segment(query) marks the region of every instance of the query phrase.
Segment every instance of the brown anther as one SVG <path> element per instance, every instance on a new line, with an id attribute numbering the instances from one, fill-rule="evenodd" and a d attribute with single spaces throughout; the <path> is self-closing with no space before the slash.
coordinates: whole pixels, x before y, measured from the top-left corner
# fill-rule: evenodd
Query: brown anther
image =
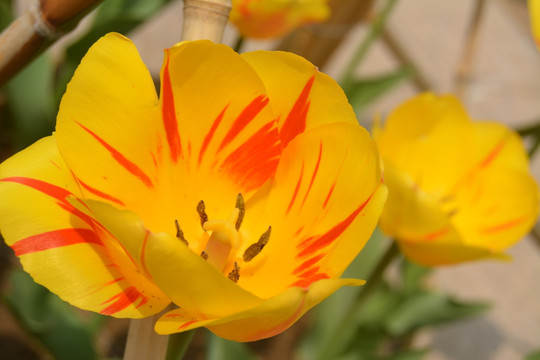
<path id="1" fill-rule="evenodd" d="M 208 220 L 208 216 L 205 211 L 205 205 L 203 200 L 202 200 L 198 203 L 197 207 L 197 211 L 200 217 L 201 225 L 202 227 Z"/>
<path id="2" fill-rule="evenodd" d="M 240 272 L 240 268 L 238 265 L 236 261 L 232 270 L 228 275 L 228 278 L 232 281 L 236 283 L 239 279 L 240 277 L 239 270 Z"/>
<path id="3" fill-rule="evenodd" d="M 236 204 L 236 208 L 240 210 L 239 211 L 238 217 L 236 222 L 235 227 L 237 231 L 239 230 L 243 220 L 245 213 L 245 206 L 244 199 L 241 193 L 239 193 L 237 197 Z"/>
<path id="4" fill-rule="evenodd" d="M 200 255 L 204 260 L 207 260 L 208 258 L 208 254 L 204 251 L 202 251 Z"/>
<path id="5" fill-rule="evenodd" d="M 262 234 L 257 243 L 255 243 L 249 246 L 245 251 L 243 255 L 243 259 L 246 263 L 250 261 L 261 252 L 269 240 L 271 232 L 271 226 L 269 226 L 268 230 L 264 233 Z"/>
<path id="6" fill-rule="evenodd" d="M 178 220 L 175 219 L 176 233 L 176 237 L 187 245 L 189 245 L 187 240 L 185 239 L 184 234 L 180 227 Z"/>

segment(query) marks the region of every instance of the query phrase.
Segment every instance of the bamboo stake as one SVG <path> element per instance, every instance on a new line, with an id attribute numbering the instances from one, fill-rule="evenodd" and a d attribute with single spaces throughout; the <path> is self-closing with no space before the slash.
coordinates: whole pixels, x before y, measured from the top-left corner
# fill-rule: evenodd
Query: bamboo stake
<path id="1" fill-rule="evenodd" d="M 165 359 L 168 341 L 169 336 L 159 335 L 154 331 L 154 325 L 162 314 L 158 314 L 148 318 L 131 320 L 129 328 L 124 360 L 146 360 L 150 359 L 155 360 L 161 360 Z"/>
<path id="2" fill-rule="evenodd" d="M 184 16 L 182 40 L 192 40 L 207 39 L 217 43 L 221 42 L 224 30 L 227 23 L 229 14 L 231 7 L 231 0 L 184 0 Z"/>
<path id="3" fill-rule="evenodd" d="M 0 34 L 0 85 L 5 83 L 29 62 L 65 33 L 74 29 L 81 19 L 102 0 L 41 0 L 38 4 L 31 7 Z"/>

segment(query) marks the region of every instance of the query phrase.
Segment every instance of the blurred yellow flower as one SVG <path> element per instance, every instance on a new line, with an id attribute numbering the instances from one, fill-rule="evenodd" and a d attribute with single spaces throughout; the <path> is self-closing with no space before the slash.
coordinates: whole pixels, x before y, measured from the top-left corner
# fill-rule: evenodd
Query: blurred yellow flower
<path id="1" fill-rule="evenodd" d="M 528 0 L 530 18 L 532 33 L 538 48 L 540 48 L 540 0 Z"/>
<path id="2" fill-rule="evenodd" d="M 327 4 L 327 0 L 232 0 L 232 10 L 230 14 L 230 19 L 244 37 L 259 38 L 274 38 L 283 36 L 303 25 L 324 21 L 330 14 L 330 10 Z"/>
<path id="3" fill-rule="evenodd" d="M 402 104 L 389 115 L 383 128 L 375 127 L 374 134 L 384 165 L 384 177 L 389 189 L 389 196 L 379 224 L 385 233 L 395 238 L 404 254 L 413 261 L 429 266 L 455 263 L 483 258 L 505 258 L 503 251 L 521 238 L 532 228 L 538 213 L 538 187 L 528 170 L 528 158 L 518 135 L 503 125 L 493 122 L 472 121 L 457 98 L 450 96 L 436 96 L 427 92 Z"/>
<path id="4" fill-rule="evenodd" d="M 204 326 L 220 336 L 237 341 L 250 341 L 272 336 L 291 326 L 300 316 L 342 286 L 363 284 L 361 280 L 338 278 L 366 243 L 377 223 L 386 196 L 375 144 L 359 124 L 340 87 L 306 60 L 290 53 L 261 51 L 239 55 L 226 46 L 205 41 L 183 42 L 167 50 L 161 74 L 161 95 L 158 99 L 152 79 L 132 42 L 118 34 L 108 34 L 93 45 L 80 64 L 63 97 L 58 115 L 56 133 L 10 158 L 0 166 L 0 230 L 33 279 L 77 307 L 117 317 L 140 318 L 158 313 L 172 302 L 178 307 L 164 314 L 156 324 L 157 333 L 167 334 Z"/>

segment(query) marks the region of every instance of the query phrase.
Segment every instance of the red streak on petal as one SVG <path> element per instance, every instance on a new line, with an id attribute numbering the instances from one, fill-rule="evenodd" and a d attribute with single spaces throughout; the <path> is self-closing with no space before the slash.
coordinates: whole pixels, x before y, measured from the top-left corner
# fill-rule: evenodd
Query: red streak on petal
<path id="1" fill-rule="evenodd" d="M 124 206 L 126 205 L 120 200 L 110 195 L 96 189 L 85 183 L 81 180 L 77 178 L 78 183 L 84 188 L 91 193 L 102 198 L 113 202 L 119 205 Z"/>
<path id="2" fill-rule="evenodd" d="M 121 278 L 117 278 L 102 284 L 96 289 L 88 293 L 87 295 L 95 294 L 95 293 L 100 291 L 107 287 L 108 286 L 121 281 L 125 280 L 125 277 L 119 277 Z"/>
<path id="3" fill-rule="evenodd" d="M 178 129 L 178 125 L 176 116 L 173 91 L 169 71 L 169 50 L 166 50 L 166 63 L 164 66 L 162 84 L 162 114 L 163 122 L 171 157 L 175 164 L 182 152 L 181 147 L 181 142 Z"/>
<path id="4" fill-rule="evenodd" d="M 336 185 L 336 182 L 334 182 L 331 187 L 329 192 L 323 204 L 323 209 L 325 209 L 326 208 L 329 201 Z"/>
<path id="5" fill-rule="evenodd" d="M 60 170 L 61 170 L 60 166 L 55 162 L 52 160 L 49 161 L 54 165 L 54 166 Z"/>
<path id="6" fill-rule="evenodd" d="M 299 134 L 305 131 L 307 116 L 310 105 L 309 97 L 315 78 L 314 74 L 307 82 L 292 108 L 287 117 L 280 131 L 281 139 L 284 149 L 291 140 L 292 140 Z"/>
<path id="7" fill-rule="evenodd" d="M 301 287 L 306 289 L 313 283 L 319 280 L 326 279 L 330 278 L 327 274 L 323 273 L 318 273 L 308 278 L 301 279 L 291 285 L 293 287 Z"/>
<path id="8" fill-rule="evenodd" d="M 228 104 L 220 113 L 216 118 L 213 123 L 208 133 L 203 141 L 199 155 L 199 160 L 198 158 L 199 166 L 201 163 L 208 146 L 221 122 L 228 107 Z"/>
<path id="9" fill-rule="evenodd" d="M 290 212 L 298 194 L 300 186 L 302 182 L 303 176 L 304 167 L 304 163 L 302 163 L 302 166 L 299 178 L 294 191 L 290 202 L 287 208 L 286 213 L 287 214 Z"/>
<path id="10" fill-rule="evenodd" d="M 314 238 L 314 241 L 308 243 L 305 241 L 300 244 L 300 246 L 303 244 L 307 245 L 304 249 L 300 251 L 296 258 L 299 258 L 311 254 L 324 248 L 328 246 L 341 236 L 347 228 L 355 219 L 358 215 L 367 205 L 371 199 L 375 191 L 367 198 L 367 200 L 363 203 L 352 213 L 345 219 L 339 223 L 327 232 L 319 236 Z"/>
<path id="11" fill-rule="evenodd" d="M 497 225 L 484 228 L 480 230 L 483 234 L 490 234 L 502 231 L 507 230 L 522 223 L 523 222 L 528 219 L 528 216 L 521 216 L 523 217 L 516 218 L 506 222 Z"/>
<path id="12" fill-rule="evenodd" d="M 232 125 L 222 142 L 218 150 L 219 153 L 222 149 L 226 146 L 253 120 L 268 103 L 268 99 L 265 95 L 261 95 L 252 100 L 244 109 L 240 114 Z"/>
<path id="13" fill-rule="evenodd" d="M 423 236 L 422 239 L 427 242 L 431 242 L 444 235 L 449 232 L 449 228 L 445 228 L 440 230 L 432 232 L 428 234 Z"/>
<path id="14" fill-rule="evenodd" d="M 70 228 L 51 231 L 31 236 L 20 240 L 16 242 L 11 246 L 17 256 L 28 254 L 51 249 L 61 247 L 83 243 L 104 246 L 100 239 L 93 230 L 87 229 L 80 229 Z"/>
<path id="15" fill-rule="evenodd" d="M 310 192 L 316 176 L 318 172 L 322 156 L 322 141 L 320 144 L 318 159 L 313 173 L 311 178 L 310 183 L 306 192 L 304 198 L 302 202 L 301 207 L 303 206 Z"/>
<path id="16" fill-rule="evenodd" d="M 281 153 L 281 146 L 279 140 L 279 134 L 274 122 L 269 122 L 242 144 L 226 158 L 220 168 L 245 192 L 260 188 L 275 172 L 279 161 L 279 157 Z"/>
<path id="17" fill-rule="evenodd" d="M 139 299 L 141 299 L 140 303 L 135 307 L 138 308 L 145 304 L 148 300 L 134 287 L 132 286 L 125 289 L 121 292 L 115 295 L 106 301 L 101 304 L 103 305 L 107 304 L 111 304 L 99 312 L 104 315 L 112 315 L 121 311 L 125 309 L 129 306 L 133 304 Z"/>
<path id="18" fill-rule="evenodd" d="M 295 237 L 297 236 L 303 231 L 304 227 L 302 226 L 298 229 L 297 230 L 294 235 Z"/>
<path id="19" fill-rule="evenodd" d="M 153 184 L 148 175 L 144 173 L 144 171 L 118 151 L 110 145 L 100 137 L 82 124 L 76 123 L 80 126 L 95 139 L 105 148 L 109 151 L 113 158 L 125 169 L 133 175 L 139 179 L 148 187 L 153 187 Z"/>
<path id="20" fill-rule="evenodd" d="M 309 269 L 308 269 L 299 275 L 297 276 L 300 278 L 309 278 L 314 275 L 317 274 L 320 269 L 320 267 L 318 266 L 316 266 Z"/>
<path id="21" fill-rule="evenodd" d="M 293 274 L 296 275 L 304 271 L 309 268 L 315 264 L 324 257 L 325 254 L 320 254 L 316 256 L 305 261 L 300 265 L 293 271 Z"/>
<path id="22" fill-rule="evenodd" d="M 506 142 L 506 137 L 502 139 L 501 139 L 490 152 L 482 161 L 480 164 L 480 167 L 486 167 L 490 165 L 500 153 L 502 149 L 503 149 Z"/>
<path id="23" fill-rule="evenodd" d="M 151 277 L 150 272 L 148 271 L 145 259 L 145 253 L 148 240 L 150 233 L 148 230 L 146 230 L 145 235 L 141 249 L 140 259 L 140 263 L 147 275 Z"/>
<path id="24" fill-rule="evenodd" d="M 178 327 L 178 330 L 182 330 L 185 329 L 191 325 L 199 321 L 197 320 L 192 320 L 190 321 L 189 321 L 185 323 Z"/>

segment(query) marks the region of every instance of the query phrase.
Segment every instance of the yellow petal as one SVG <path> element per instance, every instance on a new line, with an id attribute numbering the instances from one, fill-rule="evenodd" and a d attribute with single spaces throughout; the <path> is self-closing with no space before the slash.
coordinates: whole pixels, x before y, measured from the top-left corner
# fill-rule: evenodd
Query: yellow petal
<path id="1" fill-rule="evenodd" d="M 313 127 L 327 123 L 340 122 L 346 122 L 357 123 L 356 117 L 343 91 L 335 81 L 327 75 L 319 72 L 315 66 L 303 58 L 294 54 L 285 52 L 255 51 L 241 55 L 254 68 L 266 87 L 271 105 L 278 117 L 280 132 L 283 144 L 286 145 L 298 134 Z"/>
<path id="2" fill-rule="evenodd" d="M 140 218 L 130 211 L 116 209 L 108 204 L 97 202 L 89 202 L 89 205 L 100 221 L 112 234 L 120 240 L 133 258 L 158 287 L 177 305 L 188 310 L 193 314 L 206 318 L 221 317 L 256 306 L 261 300 L 243 289 L 218 271 L 201 257 L 188 248 L 182 241 L 166 233 L 153 234 L 146 229 Z"/>
<path id="3" fill-rule="evenodd" d="M 233 0 L 230 18 L 231 22 L 235 24 L 239 31 L 244 37 L 263 38 L 271 38 L 284 36 L 296 28 L 306 24 L 320 22 L 326 19 L 330 14 L 330 10 L 327 4 L 327 0 L 305 0 L 301 1 L 293 0 Z"/>
<path id="4" fill-rule="evenodd" d="M 272 231 L 269 242 L 259 255 L 242 267 L 239 285 L 264 298 L 271 297 L 291 286 L 307 287 L 316 280 L 338 277 L 362 248 L 374 229 L 386 198 L 386 187 L 381 182 L 378 158 L 374 144 L 365 130 L 357 124 L 341 122 L 316 127 L 296 137 L 288 146 L 283 153 L 274 182 L 268 196 L 269 201 L 263 214 L 253 218 L 247 209 L 244 227 L 252 232 L 242 234 L 247 238 L 255 239 L 272 225 Z"/>
<path id="5" fill-rule="evenodd" d="M 162 316 L 156 324 L 155 330 L 161 334 L 167 334 L 184 331 L 203 326 L 207 328 L 219 336 L 234 341 L 255 341 L 277 335 L 291 326 L 306 312 L 343 286 L 355 286 L 362 285 L 365 281 L 350 279 L 328 279 L 315 282 L 307 289 L 297 287 L 291 288 L 251 309 L 223 318 L 207 319 L 196 317 L 182 309 L 173 310 Z"/>
<path id="6" fill-rule="evenodd" d="M 396 108 L 386 119 L 384 130 L 376 138 L 385 164 L 393 164 L 396 168 L 409 174 L 414 182 L 421 188 L 434 196 L 444 198 L 455 185 L 473 165 L 474 159 L 471 154 L 474 139 L 471 122 L 464 108 L 454 96 L 436 96 L 430 93 L 426 93 L 415 97 Z M 459 144 L 455 141 L 459 133 Z"/>
<path id="7" fill-rule="evenodd" d="M 136 268 L 116 242 L 89 213 L 74 207 L 70 201 L 75 201 L 84 209 L 79 187 L 58 151 L 55 138 L 51 136 L 43 139 L 3 163 L 0 167 L 0 193 L 2 197 L 0 204 L 0 228 L 5 239 L 19 257 L 25 269 L 39 283 L 45 286 L 68 302 L 80 308 L 118 317 L 138 318 L 152 315 L 162 310 L 169 302 L 163 294 L 137 272 Z"/>
<path id="8" fill-rule="evenodd" d="M 400 241 L 399 244 L 401 250 L 408 259 L 424 266 L 429 266 L 452 265 L 467 261 L 487 259 L 509 260 L 508 256 L 502 253 L 496 252 L 492 252 L 484 248 L 459 244 L 429 242 L 425 243 L 417 242 Z"/>
<path id="9" fill-rule="evenodd" d="M 157 95 L 151 76 L 139 56 L 134 44 L 128 39 L 118 34 L 111 33 L 103 37 L 92 46 L 77 69 L 62 99 L 57 120 L 57 132 L 58 146 L 66 162 L 80 183 L 82 191 L 85 197 L 113 203 L 117 206 L 127 207 L 148 218 L 155 209 L 148 205 L 154 203 L 155 187 L 159 186 L 157 167 L 163 155 L 160 153 L 163 131 L 160 127 L 160 118 Z"/>

